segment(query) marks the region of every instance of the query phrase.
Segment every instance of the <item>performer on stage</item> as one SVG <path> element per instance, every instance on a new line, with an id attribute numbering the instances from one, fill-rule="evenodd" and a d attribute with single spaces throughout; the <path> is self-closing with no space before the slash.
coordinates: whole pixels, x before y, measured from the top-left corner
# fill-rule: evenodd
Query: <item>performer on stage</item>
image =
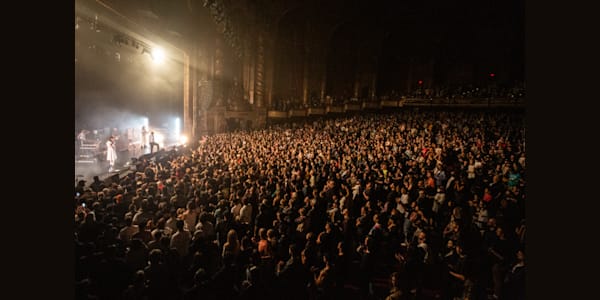
<path id="1" fill-rule="evenodd" d="M 77 136 L 77 141 L 76 154 L 79 155 L 82 153 L 81 149 L 84 145 L 86 141 L 86 138 L 87 130 L 84 129 L 80 131 L 80 132 Z"/>
<path id="2" fill-rule="evenodd" d="M 155 140 L 154 131 L 150 132 L 149 140 L 150 146 L 150 153 L 153 153 L 154 146 L 156 146 L 157 150 L 158 153 L 159 149 L 159 145 Z"/>
<path id="3" fill-rule="evenodd" d="M 141 134 L 141 148 L 144 149 L 148 147 L 148 132 L 144 125 L 143 127 L 142 125 Z"/>
<path id="4" fill-rule="evenodd" d="M 114 136 L 110 136 L 108 141 L 106 142 L 107 148 L 107 155 L 106 159 L 109 163 L 109 172 L 113 171 L 114 164 L 117 159 L 117 155 L 115 139 Z"/>
<path id="5" fill-rule="evenodd" d="M 79 142 L 79 146 L 83 146 L 83 145 L 86 141 L 87 140 L 86 135 L 88 132 L 88 131 L 84 129 L 82 130 L 81 130 L 77 137 L 77 138 Z"/>

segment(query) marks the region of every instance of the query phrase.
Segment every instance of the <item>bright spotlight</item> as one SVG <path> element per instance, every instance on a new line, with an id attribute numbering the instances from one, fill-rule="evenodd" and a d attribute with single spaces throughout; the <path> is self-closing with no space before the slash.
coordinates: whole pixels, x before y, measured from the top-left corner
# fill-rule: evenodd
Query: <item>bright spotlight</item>
<path id="1" fill-rule="evenodd" d="M 183 135 L 180 135 L 179 139 L 179 143 L 182 145 L 185 145 L 186 144 L 188 140 L 187 136 Z"/>
<path id="2" fill-rule="evenodd" d="M 180 118 L 178 117 L 176 118 L 175 119 L 174 130 L 176 135 L 179 135 L 181 126 L 180 125 Z"/>
<path id="3" fill-rule="evenodd" d="M 152 51 L 151 56 L 155 64 L 159 64 L 163 62 L 165 58 L 165 54 L 163 50 L 160 48 L 154 48 Z"/>
<path id="4" fill-rule="evenodd" d="M 165 146 L 165 137 L 162 133 L 154 131 L 155 135 L 155 142 L 159 144 L 161 148 L 164 148 Z"/>

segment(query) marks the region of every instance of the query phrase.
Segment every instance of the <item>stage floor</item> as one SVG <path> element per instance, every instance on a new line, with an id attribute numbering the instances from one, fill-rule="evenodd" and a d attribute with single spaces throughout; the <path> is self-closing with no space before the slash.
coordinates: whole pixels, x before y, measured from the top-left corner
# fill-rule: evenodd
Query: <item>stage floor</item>
<path id="1" fill-rule="evenodd" d="M 117 154 L 118 159 L 114 166 L 113 172 L 109 172 L 109 166 L 106 161 L 97 159 L 93 160 L 79 160 L 75 157 L 75 165 L 74 172 L 76 185 L 79 180 L 85 180 L 88 186 L 93 181 L 93 177 L 98 176 L 102 180 L 115 174 L 129 170 L 130 166 L 131 158 L 135 157 L 137 158 L 150 153 L 150 148 L 141 149 L 141 148 L 134 151 L 122 151 Z M 160 151 L 173 148 L 177 145 L 173 144 L 165 148 L 161 148 Z"/>

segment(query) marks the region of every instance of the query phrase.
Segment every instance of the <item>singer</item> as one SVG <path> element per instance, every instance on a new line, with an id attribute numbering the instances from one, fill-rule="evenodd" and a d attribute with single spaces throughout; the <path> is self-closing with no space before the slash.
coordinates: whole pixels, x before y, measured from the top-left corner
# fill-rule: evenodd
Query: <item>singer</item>
<path id="1" fill-rule="evenodd" d="M 107 150 L 107 155 L 106 159 L 109 163 L 109 172 L 113 171 L 114 164 L 117 159 L 117 155 L 115 139 L 114 136 L 110 136 L 108 141 L 106 142 Z"/>

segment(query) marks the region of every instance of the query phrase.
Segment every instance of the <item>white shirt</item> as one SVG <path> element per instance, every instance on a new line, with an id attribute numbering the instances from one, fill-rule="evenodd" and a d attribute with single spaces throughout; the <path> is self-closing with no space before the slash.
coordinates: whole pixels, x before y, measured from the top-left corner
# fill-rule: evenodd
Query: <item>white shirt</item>
<path id="1" fill-rule="evenodd" d="M 141 139 L 142 137 L 141 143 L 145 145 L 146 143 L 147 145 L 147 138 L 148 132 L 144 127 L 141 132 Z"/>
<path id="2" fill-rule="evenodd" d="M 468 164 L 467 170 L 467 174 L 469 179 L 475 178 L 475 166 L 474 164 L 470 164 L 469 166 Z"/>
<path id="3" fill-rule="evenodd" d="M 231 208 L 231 210 L 232 214 L 234 218 L 234 219 L 240 216 L 240 212 L 243 204 L 239 203 L 235 205 Z"/>
<path id="4" fill-rule="evenodd" d="M 82 131 L 83 132 L 80 132 L 78 136 L 78 140 L 82 143 L 86 141 L 86 133 Z"/>
<path id="5" fill-rule="evenodd" d="M 191 235 L 189 231 L 177 231 L 176 233 L 172 235 L 170 243 L 170 247 L 174 247 L 177 251 L 181 257 L 185 257 L 188 253 L 189 249 L 188 250 L 191 240 Z"/>
<path id="6" fill-rule="evenodd" d="M 252 212 L 252 206 L 248 204 L 245 204 L 240 210 L 240 222 L 243 223 L 249 223 L 251 222 Z"/>
<path id="7" fill-rule="evenodd" d="M 407 205 L 409 204 L 409 194 L 401 194 L 400 199 L 401 203 L 406 206 Z"/>
<path id="8" fill-rule="evenodd" d="M 195 226 L 196 226 L 197 213 L 195 211 L 191 211 L 187 210 L 189 211 L 184 212 L 182 216 L 183 216 L 184 225 L 184 229 L 189 231 L 193 231 Z"/>
<path id="9" fill-rule="evenodd" d="M 107 155 L 106 159 L 109 163 L 113 164 L 116 161 L 117 157 L 116 146 L 114 142 L 110 140 L 106 142 L 107 150 Z"/>
<path id="10" fill-rule="evenodd" d="M 213 236 L 215 235 L 215 231 L 214 226 L 210 221 L 205 221 L 204 223 L 200 222 L 195 226 L 195 235 L 197 231 L 201 232 L 200 236 L 203 237 L 208 237 Z"/>
<path id="11" fill-rule="evenodd" d="M 177 230 L 176 224 L 177 220 L 176 218 L 169 218 L 165 223 L 165 229 L 170 228 L 171 232 L 176 232 Z"/>
<path id="12" fill-rule="evenodd" d="M 139 230 L 137 225 L 133 225 L 131 226 L 126 226 L 121 229 L 118 235 L 118 238 L 123 241 L 125 242 L 129 242 L 134 234 L 138 232 L 138 230 Z"/>
<path id="13" fill-rule="evenodd" d="M 450 189 L 450 188 L 452 185 L 455 179 L 454 175 L 453 177 L 452 175 L 447 182 L 446 186 L 446 190 Z"/>

